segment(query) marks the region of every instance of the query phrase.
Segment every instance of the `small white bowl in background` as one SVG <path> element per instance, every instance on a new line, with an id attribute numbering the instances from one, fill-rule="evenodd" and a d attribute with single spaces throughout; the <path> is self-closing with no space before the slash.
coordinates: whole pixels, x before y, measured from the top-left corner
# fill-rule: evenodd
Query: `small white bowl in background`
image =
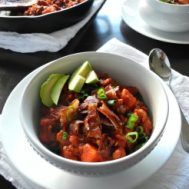
<path id="1" fill-rule="evenodd" d="M 54 165 L 64 170 L 78 174 L 93 175 L 108 174 L 127 169 L 140 161 L 149 154 L 151 150 L 155 147 L 160 139 L 166 124 L 168 113 L 168 103 L 166 94 L 164 87 L 160 78 L 152 72 L 143 66 L 129 59 L 116 55 L 104 53 L 92 52 L 87 52 L 83 53 L 80 53 L 67 56 L 54 61 L 44 66 L 29 82 L 23 91 L 21 99 L 20 118 L 21 124 L 29 141 L 33 147 L 41 156 Z M 110 161 L 93 163 L 76 161 L 64 158 L 52 152 L 43 145 L 38 138 L 39 116 L 40 103 L 39 90 L 41 85 L 50 73 L 71 73 L 86 60 L 90 61 L 94 69 L 103 73 L 108 73 L 113 78 L 121 84 L 124 85 L 136 86 L 142 95 L 144 100 L 150 111 L 153 121 L 153 131 L 151 136 L 144 146 L 143 146 L 138 150 L 129 155 L 119 159 Z"/>
<path id="2" fill-rule="evenodd" d="M 139 11 L 139 13 L 142 19 L 150 26 L 159 30 L 160 30 L 168 32 L 184 32 L 189 31 L 189 4 L 182 4 L 184 5 L 178 4 L 172 4 L 163 2 L 159 0 L 140 0 Z"/>

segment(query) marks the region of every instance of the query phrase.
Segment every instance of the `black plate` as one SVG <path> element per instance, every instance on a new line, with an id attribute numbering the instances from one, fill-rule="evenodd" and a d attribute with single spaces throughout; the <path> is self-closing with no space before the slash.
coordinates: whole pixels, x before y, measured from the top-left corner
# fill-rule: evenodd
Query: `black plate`
<path id="1" fill-rule="evenodd" d="M 94 0 L 88 0 L 86 1 L 81 3 L 70 8 L 69 8 L 55 12 L 50 13 L 38 16 L 18 16 L 14 15 L 8 16 L 1 16 L 0 14 L 0 30 L 3 31 L 15 31 L 21 33 L 28 33 L 39 32 L 48 33 L 67 27 L 72 25 L 83 19 L 87 14 L 92 5 Z M 13 14 L 15 13 L 10 13 Z"/>

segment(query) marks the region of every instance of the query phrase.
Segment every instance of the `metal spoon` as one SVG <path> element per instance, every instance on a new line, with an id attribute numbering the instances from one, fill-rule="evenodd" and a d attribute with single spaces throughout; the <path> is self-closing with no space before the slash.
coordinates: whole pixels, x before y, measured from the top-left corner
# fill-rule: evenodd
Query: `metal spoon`
<path id="1" fill-rule="evenodd" d="M 172 91 L 173 91 L 170 84 L 172 76 L 171 68 L 169 60 L 166 54 L 161 49 L 155 48 L 151 50 L 149 54 L 149 63 L 150 69 L 163 79 L 165 81 Z M 186 152 L 189 152 L 189 125 L 181 109 L 182 108 L 180 108 L 182 119 L 182 125 L 181 136 L 181 140 L 183 148 Z"/>
<path id="2" fill-rule="evenodd" d="M 36 1 L 38 0 L 0 0 L 0 10 L 12 10 L 24 8 L 28 7 L 38 2 Z"/>

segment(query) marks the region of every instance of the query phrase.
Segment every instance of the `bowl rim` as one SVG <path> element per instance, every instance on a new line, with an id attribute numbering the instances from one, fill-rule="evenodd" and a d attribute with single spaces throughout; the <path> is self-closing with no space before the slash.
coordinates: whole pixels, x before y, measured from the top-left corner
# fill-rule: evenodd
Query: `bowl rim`
<path id="1" fill-rule="evenodd" d="M 40 141 L 36 141 L 32 134 L 28 132 L 26 125 L 27 125 L 25 120 L 24 117 L 22 109 L 23 106 L 25 101 L 22 100 L 21 103 L 19 116 L 21 125 L 26 135 L 27 136 L 34 147 L 35 150 L 41 154 L 46 155 L 59 161 L 57 162 L 61 161 L 71 165 L 83 167 L 99 167 L 108 165 L 109 166 L 119 163 L 125 162 L 127 160 L 131 159 L 141 153 L 144 149 L 148 149 L 151 146 L 157 141 L 153 139 L 153 141 L 149 139 L 142 147 L 127 156 L 114 160 L 107 161 L 101 162 L 84 162 L 68 159 L 56 154 L 43 145 Z M 127 64 L 136 64 L 141 68 L 148 71 L 154 79 L 158 80 L 161 86 L 166 102 L 164 105 L 167 111 L 166 110 L 166 115 L 164 115 L 164 116 L 160 131 L 155 138 L 156 139 L 160 138 L 166 125 L 169 111 L 169 107 L 167 94 L 165 88 L 163 81 L 154 73 L 136 61 L 133 60 L 126 57 L 110 53 L 99 52 L 93 51 L 89 51 L 87 52 L 83 52 L 71 54 L 57 59 L 50 62 L 40 67 L 40 71 L 35 74 L 30 80 L 25 88 L 23 89 L 21 99 L 24 99 L 24 95 L 27 90 L 37 77 L 42 72 L 49 67 L 53 66 L 56 62 L 59 62 L 65 59 L 69 58 L 73 56 L 88 55 L 93 55 L 98 56 L 96 55 L 105 56 L 113 56 L 118 58 L 122 58 L 130 62 Z M 51 163 L 54 163 L 49 160 Z"/>

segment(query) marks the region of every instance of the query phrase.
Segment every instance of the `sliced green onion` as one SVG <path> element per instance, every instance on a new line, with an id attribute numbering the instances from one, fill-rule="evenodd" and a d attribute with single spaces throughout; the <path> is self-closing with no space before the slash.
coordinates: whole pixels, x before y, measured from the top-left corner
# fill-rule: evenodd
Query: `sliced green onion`
<path id="1" fill-rule="evenodd" d="M 62 139 L 65 140 L 69 139 L 68 138 L 68 133 L 64 131 L 62 135 Z"/>
<path id="2" fill-rule="evenodd" d="M 104 100 L 107 99 L 106 92 L 105 94 L 105 89 L 103 88 L 99 88 L 97 92 L 97 96 L 100 100 Z"/>
<path id="3" fill-rule="evenodd" d="M 138 120 L 138 116 L 136 114 L 132 113 L 128 119 L 126 126 L 130 129 L 133 129 L 135 125 Z"/>
<path id="4" fill-rule="evenodd" d="M 108 100 L 107 103 L 109 106 L 114 106 L 116 101 L 114 100 Z"/>
<path id="5" fill-rule="evenodd" d="M 136 132 L 131 132 L 127 133 L 125 137 L 128 142 L 131 143 L 135 143 L 137 141 L 139 134 L 138 136 L 138 132 L 134 131 Z"/>
<path id="6" fill-rule="evenodd" d="M 136 130 L 138 133 L 140 135 L 144 133 L 144 130 L 142 126 L 138 126 L 137 125 Z"/>

